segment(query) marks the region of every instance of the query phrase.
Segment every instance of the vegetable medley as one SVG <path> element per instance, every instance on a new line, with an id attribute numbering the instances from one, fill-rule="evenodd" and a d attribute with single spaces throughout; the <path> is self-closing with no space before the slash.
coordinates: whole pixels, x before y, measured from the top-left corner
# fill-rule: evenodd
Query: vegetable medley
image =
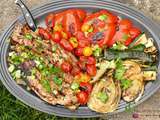
<path id="1" fill-rule="evenodd" d="M 46 28 L 38 27 L 36 31 L 33 31 L 26 25 L 17 24 L 10 38 L 11 45 L 8 57 L 8 70 L 11 74 L 14 80 L 19 84 L 26 86 L 27 89 L 35 92 L 43 100 L 53 105 L 60 104 L 74 111 L 79 105 L 87 105 L 92 110 L 98 112 L 105 113 L 115 111 L 120 101 L 123 100 L 127 102 L 138 101 L 143 94 L 146 82 L 156 80 L 156 72 L 157 50 L 153 42 L 152 38 L 147 38 L 145 34 L 128 19 L 123 19 L 119 16 L 117 16 L 106 10 L 101 10 L 94 13 L 88 13 L 84 10 L 80 9 L 69 9 L 64 11 L 56 13 L 51 13 L 45 18 Z"/>

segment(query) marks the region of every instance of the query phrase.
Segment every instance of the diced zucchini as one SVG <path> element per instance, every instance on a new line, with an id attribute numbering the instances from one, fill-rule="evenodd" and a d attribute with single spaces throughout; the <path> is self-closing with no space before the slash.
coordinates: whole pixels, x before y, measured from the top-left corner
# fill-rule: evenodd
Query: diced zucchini
<path id="1" fill-rule="evenodd" d="M 128 47 L 131 48 L 134 46 L 141 44 L 145 45 L 147 42 L 148 41 L 146 35 L 143 33 L 139 35 Z"/>
<path id="2" fill-rule="evenodd" d="M 8 69 L 8 70 L 10 73 L 14 71 L 15 67 L 13 64 L 11 64 Z"/>
<path id="3" fill-rule="evenodd" d="M 71 84 L 71 89 L 73 90 L 77 90 L 79 88 L 79 84 L 75 82 Z"/>
<path id="4" fill-rule="evenodd" d="M 17 79 L 21 78 L 21 70 L 17 70 L 16 72 L 15 70 L 14 77 Z"/>
<path id="5" fill-rule="evenodd" d="M 145 81 L 156 80 L 156 74 L 157 76 L 156 71 L 143 71 L 143 77 Z"/>

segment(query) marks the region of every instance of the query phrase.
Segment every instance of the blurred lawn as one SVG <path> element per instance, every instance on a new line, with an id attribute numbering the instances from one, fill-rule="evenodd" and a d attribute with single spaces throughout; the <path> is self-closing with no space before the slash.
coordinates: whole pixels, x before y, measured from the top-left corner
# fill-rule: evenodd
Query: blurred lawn
<path id="1" fill-rule="evenodd" d="M 1 82 L 0 83 L 0 120 L 80 120 L 80 119 L 74 118 L 67 118 L 57 117 L 53 115 L 49 115 L 45 113 L 43 113 L 32 108 L 31 108 L 28 106 L 24 104 L 9 93 L 5 87 L 3 86 Z M 96 118 L 91 118 L 93 119 L 81 119 L 82 120 L 96 120 Z"/>

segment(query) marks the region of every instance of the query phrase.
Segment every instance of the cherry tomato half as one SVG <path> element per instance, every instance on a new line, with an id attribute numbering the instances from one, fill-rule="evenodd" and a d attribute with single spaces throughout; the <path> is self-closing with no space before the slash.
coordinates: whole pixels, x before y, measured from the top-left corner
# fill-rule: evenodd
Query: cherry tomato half
<path id="1" fill-rule="evenodd" d="M 80 91 L 77 95 L 78 102 L 82 105 L 85 105 L 87 103 L 88 99 L 88 94 L 86 92 L 82 91 Z"/>
<path id="2" fill-rule="evenodd" d="M 47 40 L 51 39 L 51 36 L 48 31 L 41 27 L 38 27 L 38 34 L 42 37 Z"/>
<path id="3" fill-rule="evenodd" d="M 89 94 L 91 93 L 92 89 L 92 85 L 88 82 L 82 82 L 81 81 L 80 86 L 82 89 L 83 90 Z"/>
<path id="4" fill-rule="evenodd" d="M 60 41 L 62 37 L 61 38 L 61 33 L 57 31 L 55 31 L 52 36 L 53 41 L 59 43 L 57 42 L 61 42 Z"/>
<path id="5" fill-rule="evenodd" d="M 87 73 L 91 76 L 95 76 L 96 74 L 96 66 L 94 65 L 86 65 L 86 69 Z"/>
<path id="6" fill-rule="evenodd" d="M 91 56 L 88 57 L 82 56 L 81 55 L 79 59 L 82 64 L 83 62 L 90 65 L 96 64 L 96 59 L 95 58 Z"/>
<path id="7" fill-rule="evenodd" d="M 65 72 L 70 72 L 72 68 L 71 64 L 65 61 L 61 64 L 61 69 Z"/>
<path id="8" fill-rule="evenodd" d="M 77 66 L 73 66 L 72 71 L 71 69 L 71 74 L 74 76 L 78 75 L 78 73 L 79 75 L 81 71 L 79 67 Z"/>
<path id="9" fill-rule="evenodd" d="M 83 48 L 76 48 L 74 52 L 75 55 L 78 56 L 82 56 L 83 54 Z"/>
<path id="10" fill-rule="evenodd" d="M 74 49 L 70 43 L 68 43 L 70 42 L 64 39 L 61 39 L 60 44 L 64 49 L 68 51 L 72 51 Z"/>

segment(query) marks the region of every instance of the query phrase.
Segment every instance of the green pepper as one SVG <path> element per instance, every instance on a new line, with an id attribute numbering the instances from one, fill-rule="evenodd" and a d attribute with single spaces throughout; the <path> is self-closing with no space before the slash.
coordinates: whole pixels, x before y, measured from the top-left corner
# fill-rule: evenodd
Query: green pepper
<path id="1" fill-rule="evenodd" d="M 44 87 L 47 92 L 51 92 L 51 88 L 50 84 L 48 80 L 41 80 L 41 83 L 43 87 Z"/>
<path id="2" fill-rule="evenodd" d="M 31 34 L 27 33 L 26 35 L 25 33 L 25 38 L 29 40 L 32 40 L 33 38 L 33 36 Z"/>
<path id="3" fill-rule="evenodd" d="M 105 103 L 108 99 L 108 95 L 104 92 L 98 92 L 97 97 L 101 102 Z"/>
<path id="4" fill-rule="evenodd" d="M 79 88 L 79 84 L 74 82 L 74 83 L 71 84 L 71 89 L 73 90 L 77 90 Z"/>
<path id="5" fill-rule="evenodd" d="M 62 79 L 61 79 L 56 76 L 53 78 L 54 83 L 58 85 L 61 85 L 62 83 Z"/>

